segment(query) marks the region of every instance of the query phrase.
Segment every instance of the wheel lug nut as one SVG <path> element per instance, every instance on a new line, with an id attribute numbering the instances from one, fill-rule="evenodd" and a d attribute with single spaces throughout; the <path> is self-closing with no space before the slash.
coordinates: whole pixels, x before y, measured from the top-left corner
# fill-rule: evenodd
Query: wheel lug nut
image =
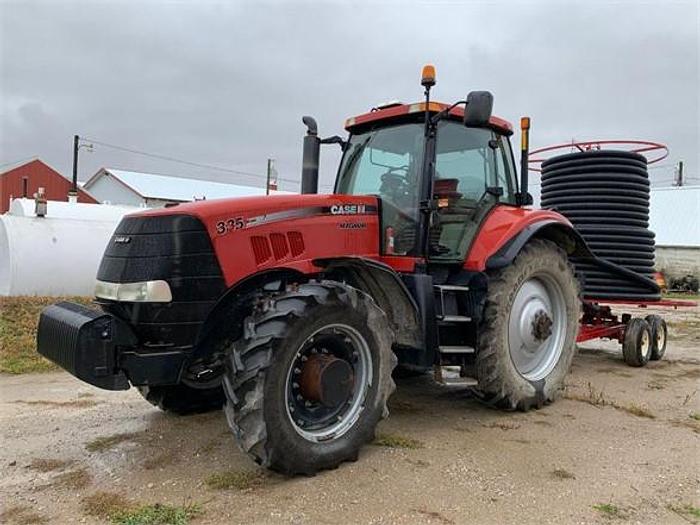
<path id="1" fill-rule="evenodd" d="M 294 368 L 294 374 L 300 374 L 301 372 L 302 371 L 298 368 Z"/>
<path id="2" fill-rule="evenodd" d="M 293 382 L 292 387 L 293 389 L 297 389 L 299 388 L 299 384 L 295 382 Z"/>
<path id="3" fill-rule="evenodd" d="M 299 394 L 299 395 L 296 396 L 296 398 L 298 401 L 302 401 L 303 400 L 303 396 Z"/>
<path id="4" fill-rule="evenodd" d="M 302 362 L 306 362 L 308 359 L 308 357 L 306 356 L 302 356 L 301 359 Z"/>
<path id="5" fill-rule="evenodd" d="M 288 406 L 290 412 L 294 412 L 295 409 L 293 405 L 290 404 L 289 407 Z"/>
<path id="6" fill-rule="evenodd" d="M 300 419 L 301 420 L 297 420 L 297 424 L 300 426 L 304 426 L 304 421 Z"/>

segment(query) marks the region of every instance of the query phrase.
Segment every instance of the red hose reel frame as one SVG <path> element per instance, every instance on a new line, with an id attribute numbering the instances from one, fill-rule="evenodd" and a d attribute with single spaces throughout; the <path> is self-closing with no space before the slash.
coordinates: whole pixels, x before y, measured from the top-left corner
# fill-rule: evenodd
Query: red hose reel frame
<path id="1" fill-rule="evenodd" d="M 647 157 L 647 163 L 650 165 L 658 162 L 668 157 L 669 153 L 668 147 L 662 143 L 650 141 L 632 140 L 594 140 L 590 141 L 573 141 L 541 148 L 530 151 L 528 162 L 530 166 L 528 171 L 541 172 L 541 163 L 548 159 L 552 155 L 542 156 L 542 154 L 566 149 L 569 149 L 568 153 L 579 152 L 604 149 L 604 145 L 613 145 L 613 149 L 642 154 Z"/>

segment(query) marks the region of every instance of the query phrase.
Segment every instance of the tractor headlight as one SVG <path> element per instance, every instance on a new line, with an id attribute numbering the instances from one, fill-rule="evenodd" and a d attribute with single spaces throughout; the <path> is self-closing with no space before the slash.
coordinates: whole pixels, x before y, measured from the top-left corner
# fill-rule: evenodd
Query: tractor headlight
<path id="1" fill-rule="evenodd" d="M 172 302 L 172 294 L 169 285 L 166 281 L 160 280 L 126 283 L 114 283 L 101 281 L 97 280 L 95 288 L 95 296 L 98 298 L 124 302 Z"/>

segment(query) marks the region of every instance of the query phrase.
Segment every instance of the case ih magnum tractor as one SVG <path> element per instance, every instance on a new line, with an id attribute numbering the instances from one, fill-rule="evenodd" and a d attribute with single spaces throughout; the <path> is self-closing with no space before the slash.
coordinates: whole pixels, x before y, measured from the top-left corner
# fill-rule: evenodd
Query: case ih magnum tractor
<path id="1" fill-rule="evenodd" d="M 523 119 L 522 168 L 519 182 L 510 142 L 511 124 L 491 115 L 493 99 L 489 92 L 471 92 L 466 100 L 450 105 L 430 102 L 430 89 L 435 83 L 434 69 L 427 65 L 423 72 L 425 103 L 386 105 L 346 121 L 349 138 L 319 139 L 314 120 L 306 117 L 301 195 L 236 198 L 184 204 L 127 215 L 114 232 L 99 269 L 95 295 L 99 310 L 65 302 L 48 307 L 39 319 L 38 351 L 84 381 L 105 389 L 120 390 L 135 386 L 148 401 L 166 411 L 184 413 L 224 407 L 227 420 L 240 447 L 261 465 L 289 474 L 310 474 L 357 458 L 359 449 L 373 438 L 377 422 L 388 414 L 387 401 L 395 387 L 391 374 L 396 366 L 415 371 L 459 367 L 460 375 L 484 402 L 500 408 L 526 410 L 552 401 L 560 391 L 574 355 L 580 308 L 579 286 L 568 258 L 591 256 L 584 242 L 566 218 L 555 212 L 531 209 L 527 186 L 527 119 Z M 333 195 L 317 195 L 319 148 L 324 143 L 339 143 L 343 151 Z"/>

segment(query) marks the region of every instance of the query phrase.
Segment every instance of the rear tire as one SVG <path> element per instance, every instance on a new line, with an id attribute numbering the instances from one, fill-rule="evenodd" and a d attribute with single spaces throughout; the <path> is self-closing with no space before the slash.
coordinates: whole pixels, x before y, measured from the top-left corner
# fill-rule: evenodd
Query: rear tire
<path id="1" fill-rule="evenodd" d="M 637 367 L 641 367 L 646 365 L 651 357 L 652 349 L 652 335 L 651 328 L 645 319 L 639 318 L 632 318 L 626 325 L 622 348 L 624 361 L 630 366 Z"/>
<path id="2" fill-rule="evenodd" d="M 667 343 L 667 336 L 668 334 L 666 322 L 660 315 L 650 314 L 644 318 L 649 325 L 651 330 L 652 346 L 650 360 L 661 360 L 665 354 Z"/>
<path id="3" fill-rule="evenodd" d="M 225 414 L 240 447 L 260 465 L 285 474 L 315 474 L 318 470 L 335 468 L 342 462 L 356 460 L 360 448 L 374 438 L 375 427 L 381 418 L 388 415 L 387 400 L 395 388 L 391 373 L 398 360 L 392 350 L 393 339 L 384 313 L 366 293 L 331 280 L 301 284 L 280 293 L 263 296 L 261 303 L 245 321 L 244 335 L 232 344 L 223 383 L 227 399 Z M 325 404 L 307 395 L 306 366 L 320 357 L 333 359 L 340 369 L 353 368 L 338 384 L 346 385 L 346 391 L 338 400 Z"/>
<path id="4" fill-rule="evenodd" d="M 182 384 L 163 386 L 140 386 L 136 388 L 148 402 L 164 411 L 179 415 L 183 415 L 206 412 L 221 409 L 225 401 L 224 393 L 221 387 L 202 389 L 196 389 Z"/>
<path id="5" fill-rule="evenodd" d="M 485 310 L 480 326 L 476 364 L 478 385 L 475 389 L 478 398 L 490 405 L 508 410 L 538 408 L 554 400 L 560 393 L 575 353 L 580 311 L 579 286 L 565 252 L 551 241 L 535 239 L 525 245 L 512 264 L 490 274 Z"/>

